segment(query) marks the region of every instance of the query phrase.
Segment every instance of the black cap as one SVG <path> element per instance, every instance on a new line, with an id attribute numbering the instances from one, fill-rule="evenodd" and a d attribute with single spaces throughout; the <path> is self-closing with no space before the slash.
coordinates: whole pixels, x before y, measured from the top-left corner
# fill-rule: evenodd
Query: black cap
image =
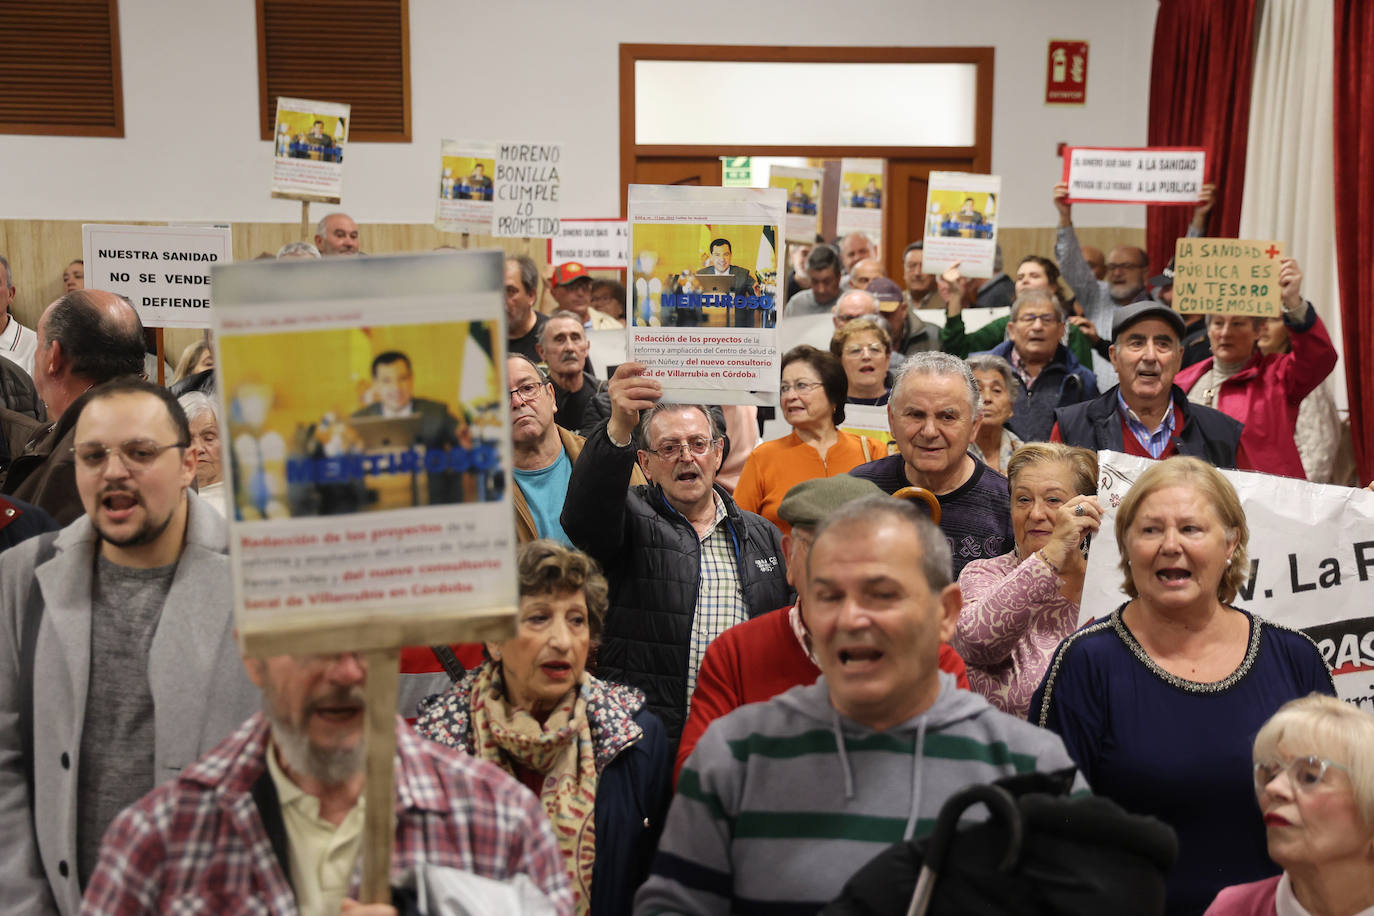
<path id="1" fill-rule="evenodd" d="M 1174 258 L 1171 257 L 1161 274 L 1153 276 L 1149 279 L 1148 284 L 1151 288 L 1162 289 L 1172 287 L 1174 280 Z"/>
<path id="2" fill-rule="evenodd" d="M 1156 318 L 1166 321 L 1174 330 L 1180 341 L 1186 334 L 1186 323 L 1182 315 L 1164 303 L 1154 300 L 1143 300 L 1117 309 L 1113 317 L 1112 337 L 1113 343 L 1129 326 L 1148 318 Z"/>

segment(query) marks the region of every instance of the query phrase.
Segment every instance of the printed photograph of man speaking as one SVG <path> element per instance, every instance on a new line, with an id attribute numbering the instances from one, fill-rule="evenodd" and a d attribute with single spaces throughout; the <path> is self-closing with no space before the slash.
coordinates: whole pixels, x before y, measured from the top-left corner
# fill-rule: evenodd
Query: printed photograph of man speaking
<path id="1" fill-rule="evenodd" d="M 638 224 L 632 227 L 631 249 L 634 268 L 634 325 L 645 326 L 768 328 L 775 325 L 777 277 L 776 227 L 756 225 L 711 225 Z"/>

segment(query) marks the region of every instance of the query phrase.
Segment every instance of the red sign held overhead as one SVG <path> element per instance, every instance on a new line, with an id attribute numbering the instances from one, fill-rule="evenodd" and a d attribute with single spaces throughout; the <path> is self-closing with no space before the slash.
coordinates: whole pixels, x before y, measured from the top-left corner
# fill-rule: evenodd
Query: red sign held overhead
<path id="1" fill-rule="evenodd" d="M 1048 45 L 1047 76 L 1045 104 L 1050 105 L 1084 105 L 1086 101 L 1086 85 L 1088 57 L 1088 42 L 1076 40 L 1051 40 Z"/>

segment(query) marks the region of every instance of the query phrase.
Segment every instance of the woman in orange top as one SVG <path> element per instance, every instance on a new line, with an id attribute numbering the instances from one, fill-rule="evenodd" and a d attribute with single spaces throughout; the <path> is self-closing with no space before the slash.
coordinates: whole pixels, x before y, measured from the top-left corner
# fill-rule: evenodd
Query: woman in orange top
<path id="1" fill-rule="evenodd" d="M 748 457 L 733 496 L 739 508 L 760 514 L 786 534 L 791 527 L 777 516 L 777 508 L 790 488 L 806 480 L 843 475 L 857 465 L 886 456 L 886 448 L 877 440 L 853 435 L 837 428 L 843 422 L 848 380 L 842 364 L 835 355 L 803 344 L 788 351 L 782 358 L 779 403 L 783 418 L 794 428 L 788 436 L 760 444 Z"/>

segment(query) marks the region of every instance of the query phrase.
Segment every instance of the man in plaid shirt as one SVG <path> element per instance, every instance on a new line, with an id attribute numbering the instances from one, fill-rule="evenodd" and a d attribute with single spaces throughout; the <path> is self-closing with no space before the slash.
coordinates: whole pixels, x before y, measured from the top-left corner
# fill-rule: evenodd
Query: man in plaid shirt
<path id="1" fill-rule="evenodd" d="M 336 915 L 344 901 L 357 898 L 361 878 L 366 664 L 356 653 L 245 659 L 249 675 L 264 693 L 264 708 L 209 754 L 120 814 L 106 833 L 97 867 L 84 895 L 83 912 L 102 916 L 190 911 Z M 416 737 L 398 716 L 395 808 L 397 820 L 391 865 L 393 881 L 425 865 L 445 867 L 504 882 L 526 874 L 563 915 L 573 913 L 573 898 L 546 814 L 536 796 L 494 766 Z M 389 906 L 348 908 L 348 913 L 394 913 Z"/>

